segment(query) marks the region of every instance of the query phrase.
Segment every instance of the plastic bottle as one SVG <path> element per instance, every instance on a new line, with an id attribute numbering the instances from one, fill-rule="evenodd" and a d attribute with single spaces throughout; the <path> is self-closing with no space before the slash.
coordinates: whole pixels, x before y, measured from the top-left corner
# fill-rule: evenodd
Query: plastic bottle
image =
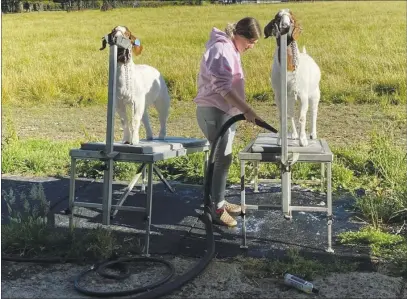
<path id="1" fill-rule="evenodd" d="M 317 289 L 315 289 L 312 283 L 304 280 L 291 274 L 288 274 L 288 273 L 284 275 L 284 283 L 287 285 L 292 286 L 306 293 L 317 293 L 320 291 Z"/>

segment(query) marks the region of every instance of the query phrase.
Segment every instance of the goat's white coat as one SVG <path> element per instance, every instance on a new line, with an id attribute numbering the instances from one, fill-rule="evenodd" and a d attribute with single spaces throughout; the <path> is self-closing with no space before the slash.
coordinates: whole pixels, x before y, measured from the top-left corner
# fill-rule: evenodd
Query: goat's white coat
<path id="1" fill-rule="evenodd" d="M 316 63 L 306 52 L 304 47 L 302 53 L 298 52 L 298 66 L 295 72 L 296 80 L 295 80 L 293 71 L 287 71 L 287 118 L 292 122 L 292 130 L 291 139 L 297 139 L 298 135 L 294 118 L 295 116 L 295 87 L 297 90 L 301 105 L 299 121 L 300 123 L 300 131 L 299 142 L 301 146 L 307 146 L 308 142 L 305 129 L 306 127 L 306 118 L 309 105 L 311 106 L 311 139 L 317 139 L 316 121 L 317 122 L 318 105 L 320 98 L 320 91 L 319 84 L 321 76 L 320 69 Z M 278 55 L 279 47 L 277 47 L 274 56 L 271 75 L 271 83 L 275 96 L 275 100 L 280 113 L 281 93 L 281 68 L 278 59 Z"/>
<path id="2" fill-rule="evenodd" d="M 127 64 L 118 62 L 117 70 L 116 91 L 116 109 L 119 115 L 123 129 L 123 143 L 139 144 L 139 133 L 141 120 L 145 127 L 147 139 L 153 139 L 153 133 L 149 122 L 148 107 L 153 103 L 158 111 L 160 126 L 159 139 L 164 139 L 166 136 L 166 126 L 169 114 L 170 100 L 167 86 L 163 77 L 158 70 L 153 67 L 146 65 L 136 65 L 131 58 Z M 127 115 L 127 107 L 130 107 L 131 111 L 130 124 Z M 126 31 L 124 27 L 122 34 Z"/>

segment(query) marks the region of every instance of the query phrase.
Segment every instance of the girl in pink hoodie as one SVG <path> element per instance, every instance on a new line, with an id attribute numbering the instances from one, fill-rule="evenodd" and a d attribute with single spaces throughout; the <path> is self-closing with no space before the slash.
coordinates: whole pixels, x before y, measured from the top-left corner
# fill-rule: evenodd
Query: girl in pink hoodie
<path id="1" fill-rule="evenodd" d="M 198 79 L 198 94 L 194 100 L 197 105 L 196 113 L 198 124 L 206 138 L 212 144 L 220 127 L 231 117 L 237 114 L 243 113 L 247 121 L 254 123 L 255 119 L 261 120 L 246 101 L 245 94 L 244 77 L 240 55 L 247 50 L 253 48 L 256 43 L 261 36 L 261 30 L 257 19 L 247 17 L 234 24 L 229 24 L 224 32 L 216 28 L 212 29 L 209 40 L 206 44 L 206 50 L 201 61 Z M 212 184 L 212 198 L 215 202 L 216 208 L 213 219 L 215 223 L 228 226 L 236 226 L 237 222 L 229 213 L 241 213 L 241 206 L 229 203 L 224 199 L 227 178 L 232 159 L 232 145 L 236 130 L 236 126 L 232 126 L 221 140 L 215 160 Z"/>

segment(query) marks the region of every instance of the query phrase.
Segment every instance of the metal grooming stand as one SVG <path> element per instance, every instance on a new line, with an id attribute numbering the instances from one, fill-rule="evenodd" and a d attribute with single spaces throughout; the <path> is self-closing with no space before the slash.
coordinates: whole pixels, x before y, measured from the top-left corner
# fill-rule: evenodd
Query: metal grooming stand
<path id="1" fill-rule="evenodd" d="M 239 157 L 241 165 L 241 196 L 242 216 L 243 220 L 242 231 L 243 238 L 241 248 L 248 248 L 246 237 L 246 210 L 277 209 L 281 209 L 286 219 L 292 219 L 292 211 L 323 212 L 327 212 L 328 240 L 327 252 L 335 252 L 332 248 L 332 188 L 331 183 L 333 155 L 326 141 L 321 139 L 313 140 L 309 140 L 308 148 L 299 146 L 298 140 L 292 140 L 288 141 L 287 126 L 287 58 L 286 54 L 287 48 L 287 35 L 281 35 L 280 46 L 281 78 L 280 132 L 281 136 L 281 147 L 278 143 L 278 134 L 266 133 L 259 134 L 244 150 L 239 153 Z M 245 186 L 245 164 L 249 161 L 254 163 L 254 192 L 258 192 L 258 167 L 260 162 L 267 162 L 280 164 L 282 199 L 281 205 L 246 205 L 245 200 L 246 193 Z M 324 191 L 324 183 L 326 183 L 326 207 L 316 206 L 291 206 L 291 173 L 293 164 L 297 162 L 321 163 L 321 183 L 322 191 Z"/>
<path id="2" fill-rule="evenodd" d="M 205 174 L 208 163 L 209 151 L 209 144 L 206 139 L 187 138 L 177 137 L 168 137 L 164 140 L 142 141 L 136 146 L 114 143 L 114 123 L 116 92 L 117 47 L 127 48 L 131 47 L 131 41 L 123 37 L 119 37 L 113 41 L 110 40 L 108 101 L 107 118 L 106 143 L 83 143 L 80 149 L 74 149 L 70 150 L 71 162 L 71 166 L 69 196 L 69 228 L 73 228 L 74 207 L 97 208 L 102 209 L 102 221 L 103 225 L 110 225 L 110 220 L 121 210 L 141 212 L 145 213 L 146 226 L 145 227 L 146 234 L 145 239 L 145 255 L 149 256 L 149 243 L 151 220 L 153 185 L 153 172 L 155 172 L 160 179 L 172 193 L 174 190 L 159 170 L 154 164 L 155 162 L 199 152 L 205 152 L 204 171 Z M 102 203 L 81 202 L 75 201 L 76 159 L 96 160 L 103 161 L 104 178 L 103 183 L 103 194 Z M 137 163 L 142 163 L 135 175 L 116 204 L 112 206 L 113 163 L 117 161 Z M 141 191 L 145 191 L 145 178 L 147 174 L 147 189 L 146 208 L 123 205 L 126 199 L 140 178 L 142 177 Z"/>

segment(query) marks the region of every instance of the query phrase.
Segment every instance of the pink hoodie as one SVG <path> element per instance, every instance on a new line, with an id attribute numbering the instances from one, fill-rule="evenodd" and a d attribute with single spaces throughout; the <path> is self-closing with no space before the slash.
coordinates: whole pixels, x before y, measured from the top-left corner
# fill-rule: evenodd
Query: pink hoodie
<path id="1" fill-rule="evenodd" d="M 210 35 L 210 40 L 205 44 L 206 50 L 200 63 L 200 72 L 198 78 L 198 94 L 194 100 L 197 105 L 203 107 L 215 107 L 233 116 L 242 112 L 238 109 L 229 104 L 223 97 L 233 89 L 245 99 L 245 91 L 243 70 L 241 64 L 240 54 L 231 40 L 225 33 L 216 28 L 213 28 Z"/>

